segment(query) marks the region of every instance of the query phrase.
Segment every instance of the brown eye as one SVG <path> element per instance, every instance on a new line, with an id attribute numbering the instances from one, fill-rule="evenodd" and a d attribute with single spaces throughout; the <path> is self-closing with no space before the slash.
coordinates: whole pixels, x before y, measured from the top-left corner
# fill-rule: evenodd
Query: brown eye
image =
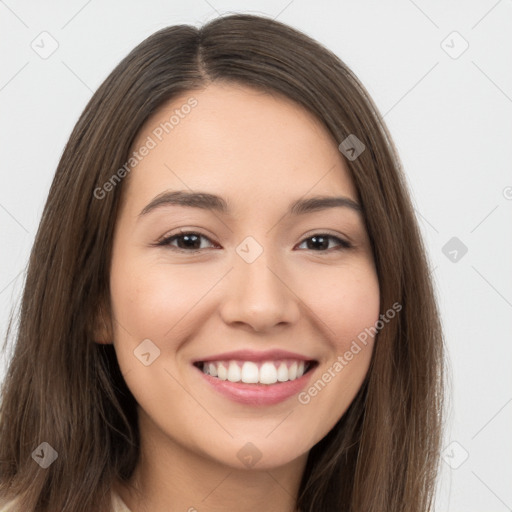
<path id="1" fill-rule="evenodd" d="M 334 248 L 330 244 L 331 241 L 333 241 L 339 246 L 333 250 L 338 250 L 351 248 L 353 246 L 348 242 L 338 237 L 332 235 L 319 233 L 305 239 L 300 245 L 306 244 L 306 249 L 311 250 L 318 252 L 325 252 Z"/>
<path id="2" fill-rule="evenodd" d="M 202 246 L 202 240 L 205 240 L 212 245 L 213 245 L 209 238 L 199 233 L 193 232 L 183 232 L 165 238 L 156 245 L 161 246 L 168 246 L 177 250 L 188 252 L 192 252 L 201 250 L 208 247 Z"/>

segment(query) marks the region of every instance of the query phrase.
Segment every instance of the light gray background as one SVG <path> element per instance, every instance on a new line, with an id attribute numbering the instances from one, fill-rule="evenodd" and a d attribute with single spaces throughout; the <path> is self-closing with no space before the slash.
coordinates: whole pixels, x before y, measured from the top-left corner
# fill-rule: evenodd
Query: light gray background
<path id="1" fill-rule="evenodd" d="M 451 1 L 402 0 L 390 1 L 250 1 L 198 0 L 186 2 L 150 0 L 145 2 L 84 0 L 32 1 L 0 0 L 0 155 L 0 333 L 4 337 L 9 313 L 19 302 L 27 260 L 53 175 L 67 138 L 89 98 L 122 57 L 147 36 L 165 26 L 180 23 L 201 24 L 220 14 L 237 11 L 268 14 L 305 32 L 333 50 L 355 71 L 378 105 L 393 135 L 405 168 L 430 259 L 442 313 L 452 373 L 451 404 L 436 511 L 497 512 L 512 510 L 512 321 L 511 220 L 512 204 L 512 0 Z M 59 43 L 56 52 L 44 59 L 30 45 L 42 52 L 51 49 L 51 38 L 40 33 L 46 31 Z M 443 248 L 453 236 L 458 246 Z M 460 241 L 469 249 L 463 256 Z"/>

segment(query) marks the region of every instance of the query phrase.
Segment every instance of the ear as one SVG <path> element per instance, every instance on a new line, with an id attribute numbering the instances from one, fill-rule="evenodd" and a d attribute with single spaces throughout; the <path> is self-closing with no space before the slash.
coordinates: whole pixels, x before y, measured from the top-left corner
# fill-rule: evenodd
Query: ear
<path id="1" fill-rule="evenodd" d="M 110 310 L 105 304 L 105 300 L 101 300 L 96 313 L 94 322 L 93 333 L 93 342 L 101 344 L 113 344 L 113 331 Z"/>

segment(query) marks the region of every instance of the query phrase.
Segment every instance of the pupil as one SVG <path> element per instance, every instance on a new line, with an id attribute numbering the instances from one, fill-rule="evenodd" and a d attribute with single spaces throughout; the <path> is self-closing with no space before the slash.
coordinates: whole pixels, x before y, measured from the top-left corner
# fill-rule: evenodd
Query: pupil
<path id="1" fill-rule="evenodd" d="M 198 236 L 193 234 L 191 235 L 182 235 L 178 240 L 182 239 L 181 240 L 186 243 L 182 244 L 178 243 L 179 246 L 184 245 L 185 247 L 183 248 L 199 248 L 200 244 L 200 240 Z"/>
<path id="2" fill-rule="evenodd" d="M 319 236 L 314 236 L 310 238 L 311 243 L 310 245 L 308 241 L 309 248 L 322 248 L 327 249 L 328 247 L 328 241 L 327 237 Z M 321 243 L 315 245 L 315 242 L 318 242 L 320 239 Z"/>

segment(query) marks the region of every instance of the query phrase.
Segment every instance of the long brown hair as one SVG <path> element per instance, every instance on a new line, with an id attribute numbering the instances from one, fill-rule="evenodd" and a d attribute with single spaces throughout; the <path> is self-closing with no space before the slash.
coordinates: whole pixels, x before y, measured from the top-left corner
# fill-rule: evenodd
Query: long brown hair
<path id="1" fill-rule="evenodd" d="M 444 369 L 442 331 L 425 253 L 396 150 L 374 103 L 354 74 L 337 56 L 300 32 L 268 18 L 249 15 L 231 15 L 215 19 L 199 29 L 186 25 L 166 27 L 146 39 L 124 58 L 94 94 L 74 128 L 58 165 L 31 253 L 21 305 L 14 350 L 2 390 L 0 417 L 0 494 L 20 497 L 22 511 L 110 511 L 110 490 L 115 479 L 128 481 L 138 461 L 139 449 L 136 403 L 120 372 L 113 346 L 94 343 L 94 326 L 101 307 L 109 307 L 109 271 L 114 224 L 125 180 L 121 180 L 99 199 L 97 191 L 128 161 L 134 141 L 144 122 L 165 103 L 184 92 L 200 89 L 215 81 L 238 83 L 290 98 L 319 117 L 338 145 L 353 133 L 367 148 L 356 159 L 345 159 L 360 198 L 378 275 L 382 313 L 399 303 L 402 311 L 378 333 L 368 374 L 352 404 L 330 433 L 310 450 L 297 502 L 302 512 L 424 512 L 432 508 L 439 458 L 442 422 Z M 45 441 L 59 454 L 47 469 L 35 463 L 31 454 Z"/>

